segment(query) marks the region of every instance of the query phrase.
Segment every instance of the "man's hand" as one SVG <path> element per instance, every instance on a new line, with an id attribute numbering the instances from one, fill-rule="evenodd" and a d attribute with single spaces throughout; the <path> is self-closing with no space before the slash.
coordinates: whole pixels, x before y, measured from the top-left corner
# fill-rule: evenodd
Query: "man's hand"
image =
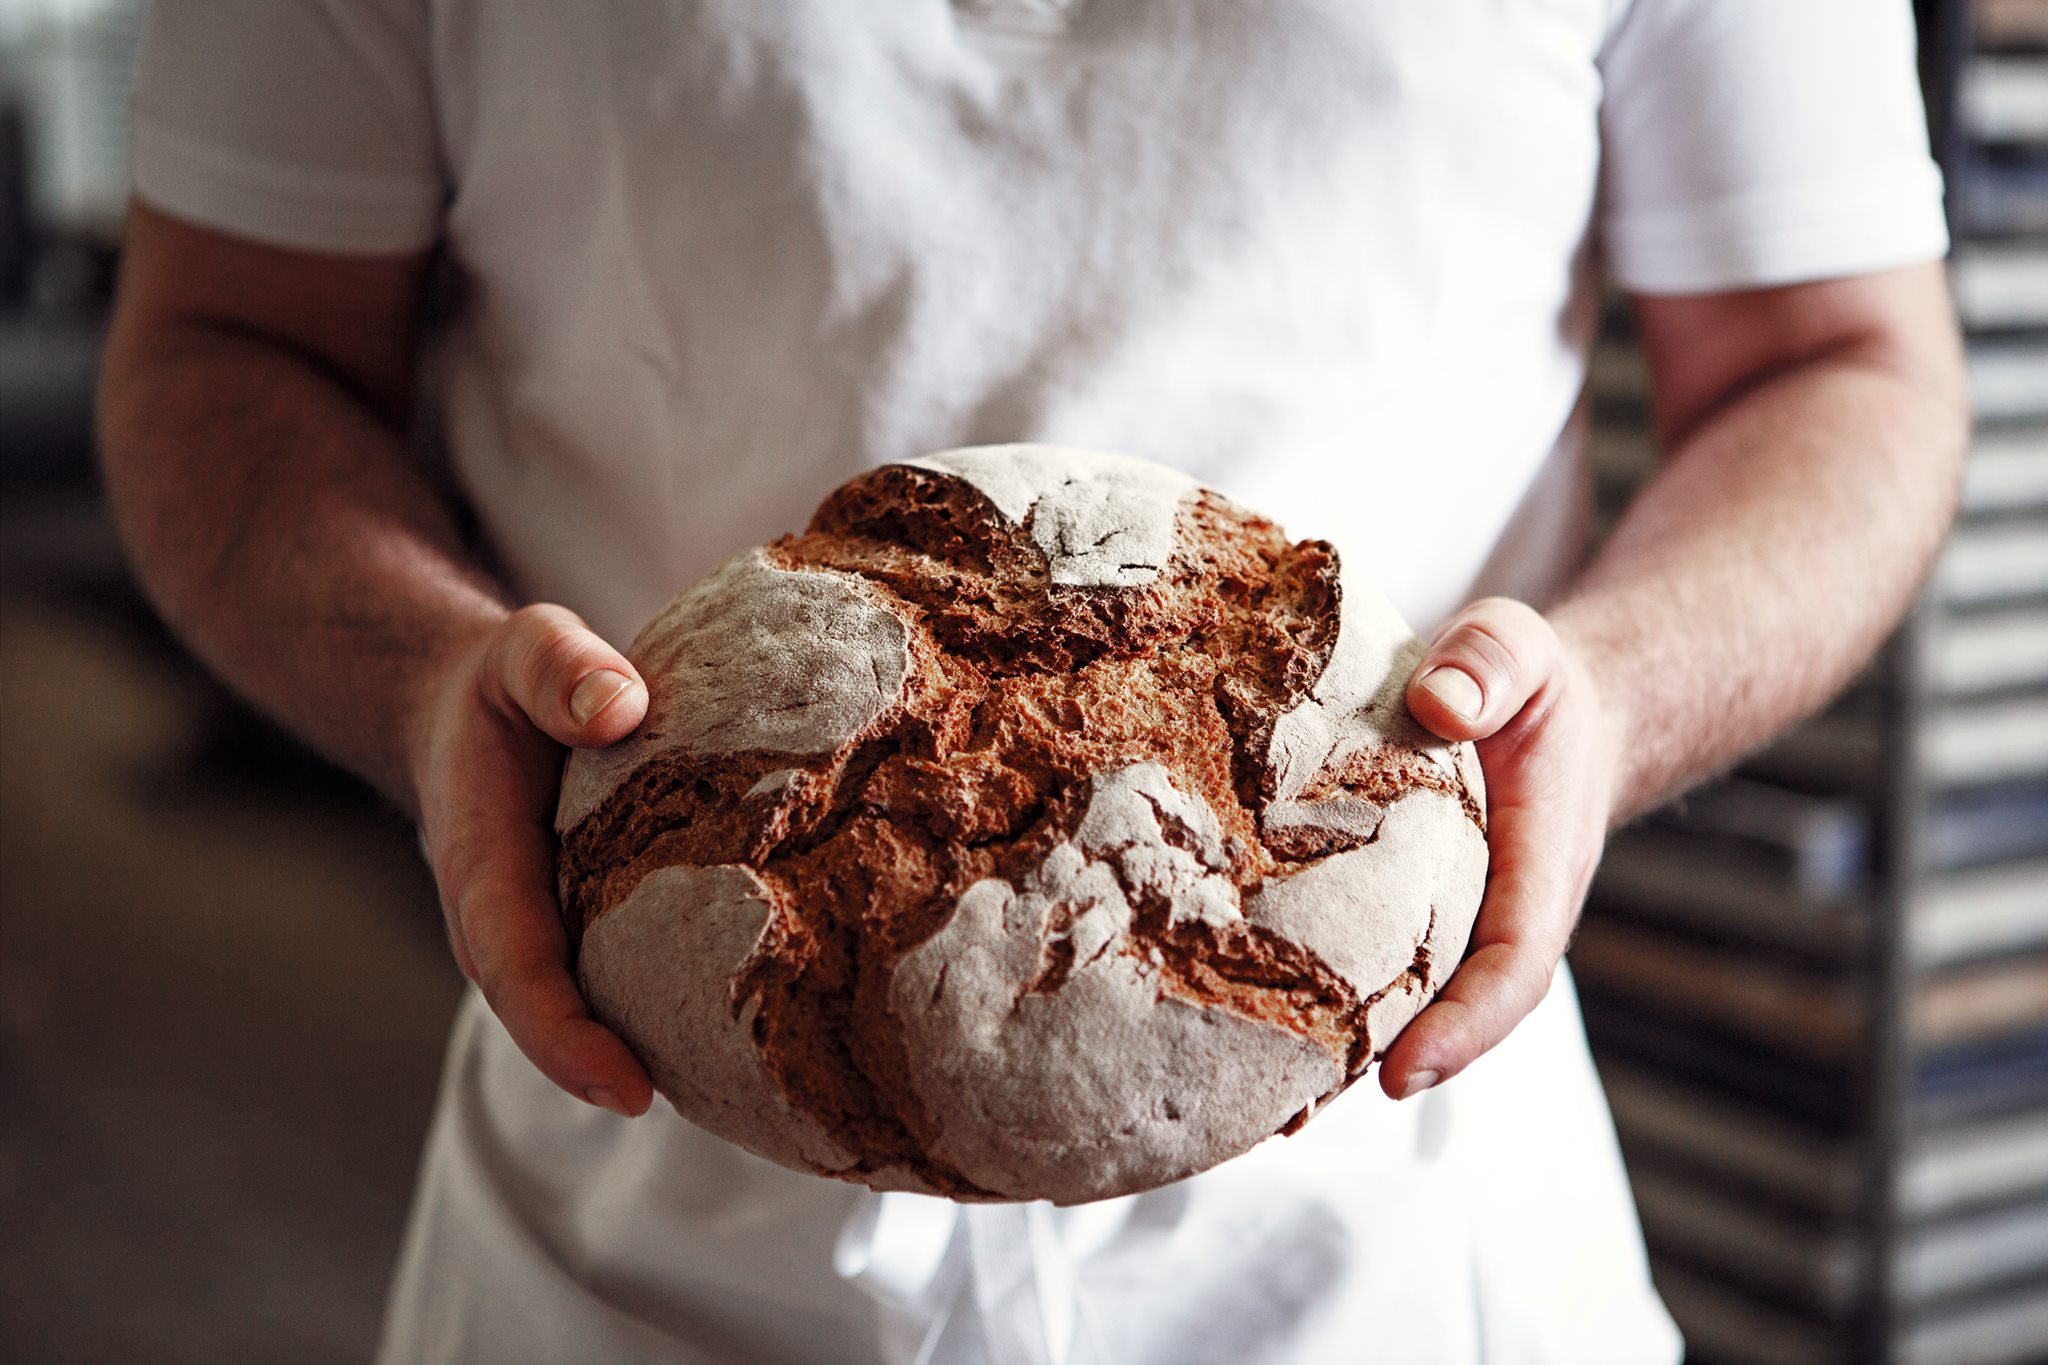
<path id="1" fill-rule="evenodd" d="M 551 1081 L 581 1099 L 630 1117 L 646 1112 L 653 1094 L 645 1072 L 617 1036 L 592 1018 L 567 966 L 567 945 L 555 898 L 553 817 L 565 745 L 593 747 L 617 742 L 639 724 L 647 708 L 646 686 L 630 664 L 564 607 L 542 605 L 523 608 L 448 652 L 434 670 L 412 733 L 413 769 L 420 819 L 454 954 L 523 1052 Z"/>
<path id="2" fill-rule="evenodd" d="M 1411 712 L 1440 737 L 1476 740 L 1488 786 L 1491 873 L 1466 962 L 1382 1058 L 1382 1088 L 1401 1097 L 1455 1074 L 1498 1041 L 1542 999 L 1567 943 L 1609 824 L 1632 817 L 1703 775 L 1726 767 L 1838 691 L 1897 621 L 1932 559 L 1955 505 L 1968 414 L 1960 346 L 1940 264 L 1732 293 L 1636 298 L 1664 464 L 1628 508 L 1595 559 L 1544 617 L 1511 600 L 1475 602 L 1440 633 L 1407 690 Z"/>
<path id="3" fill-rule="evenodd" d="M 1381 1061 L 1380 1084 L 1390 1097 L 1406 1098 L 1455 1075 L 1502 1040 L 1544 997 L 1571 936 L 1602 849 L 1614 800 L 1616 764 L 1613 735 L 1591 677 L 1543 616 L 1516 600 L 1489 597 L 1469 605 L 1440 631 L 1408 684 L 1407 703 L 1418 721 L 1443 739 L 1476 741 L 1487 788 L 1490 873 L 1466 958 L 1433 1002 L 1408 1025 Z"/>

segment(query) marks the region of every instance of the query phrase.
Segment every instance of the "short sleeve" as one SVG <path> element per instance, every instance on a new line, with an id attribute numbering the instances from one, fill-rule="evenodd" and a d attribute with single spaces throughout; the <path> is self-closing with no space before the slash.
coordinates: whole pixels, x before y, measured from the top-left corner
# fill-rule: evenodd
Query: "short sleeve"
<path id="1" fill-rule="evenodd" d="M 137 196 L 168 213 L 211 228 L 283 246 L 365 254 L 399 253 L 427 247 L 436 237 L 447 193 L 439 157 L 429 76 L 425 0 L 155 0 L 147 13 L 133 105 L 132 174 Z"/>
<path id="2" fill-rule="evenodd" d="M 1615 282 L 1631 292 L 1674 294 L 1769 286 L 1871 272 L 1940 258 L 1947 249 L 1940 173 L 1929 152 L 1916 70 L 1913 22 L 1908 0 L 1629 0 L 1603 50 L 1601 242 Z"/>

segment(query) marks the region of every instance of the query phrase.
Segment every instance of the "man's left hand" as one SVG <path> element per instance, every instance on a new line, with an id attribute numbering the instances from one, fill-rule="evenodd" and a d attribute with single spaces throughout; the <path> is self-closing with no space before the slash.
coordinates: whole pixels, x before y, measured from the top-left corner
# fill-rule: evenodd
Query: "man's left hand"
<path id="1" fill-rule="evenodd" d="M 1457 1074 L 1498 1043 L 1544 999 L 1574 930 L 1587 889 L 1601 855 L 1616 791 L 1617 747 L 1592 676 L 1543 616 L 1518 600 L 1488 597 L 1468 605 L 1440 630 L 1407 686 L 1408 709 L 1424 727 L 1446 740 L 1475 740 L 1487 787 L 1489 868 L 1486 888 L 1465 959 L 1434 1000 L 1401 1033 L 1380 1063 L 1380 1085 L 1392 1098 L 1406 1098 Z"/>

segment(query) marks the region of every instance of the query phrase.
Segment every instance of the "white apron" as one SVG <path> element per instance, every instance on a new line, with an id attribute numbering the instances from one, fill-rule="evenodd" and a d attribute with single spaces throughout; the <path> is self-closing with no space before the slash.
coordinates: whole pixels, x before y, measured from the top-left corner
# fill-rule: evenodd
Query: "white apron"
<path id="1" fill-rule="evenodd" d="M 918 1195 L 876 1194 L 760 1161 L 688 1125 L 660 1102 L 646 1118 L 624 1120 L 558 1093 L 519 1054 L 474 992 L 463 1004 L 379 1360 L 384 1365 L 544 1362 L 829 1362 L 862 1365 L 1277 1365 L 1350 1361 L 1413 1365 L 1669 1365 L 1680 1358 L 1679 1338 L 1648 1283 L 1640 1239 L 1566 976 L 1505 1044 L 1451 1082 L 1408 1103 L 1388 1102 L 1367 1079 L 1324 1110 L 1295 1137 L 1275 1138 L 1209 1173 L 1148 1194 L 1077 1207 L 960 1205 Z"/>

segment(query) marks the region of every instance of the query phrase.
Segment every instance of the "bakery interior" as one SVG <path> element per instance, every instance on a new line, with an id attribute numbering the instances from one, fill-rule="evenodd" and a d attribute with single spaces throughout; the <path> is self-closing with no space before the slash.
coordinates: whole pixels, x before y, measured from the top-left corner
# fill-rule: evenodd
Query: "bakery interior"
<path id="1" fill-rule="evenodd" d="M 95 486 L 90 409 L 125 200 L 123 107 L 140 19 L 137 0 L 17 0 L 0 6 L 0 875 L 0 1362 L 347 1362 L 368 1357 L 460 984 L 409 824 L 240 704 L 184 655 L 133 587 Z M 1977 427 L 1960 522 L 1911 618 L 1842 699 L 1726 776 L 1613 839 L 1571 957 L 1662 1290 L 1697 1365 L 2014 1365 L 2048 1360 L 2048 2 L 1922 0 L 1922 73 L 1955 243 L 1950 272 L 1966 332 Z M 1603 514 L 1611 517 L 1655 460 L 1628 315 L 1615 307 L 1589 377 Z"/>

